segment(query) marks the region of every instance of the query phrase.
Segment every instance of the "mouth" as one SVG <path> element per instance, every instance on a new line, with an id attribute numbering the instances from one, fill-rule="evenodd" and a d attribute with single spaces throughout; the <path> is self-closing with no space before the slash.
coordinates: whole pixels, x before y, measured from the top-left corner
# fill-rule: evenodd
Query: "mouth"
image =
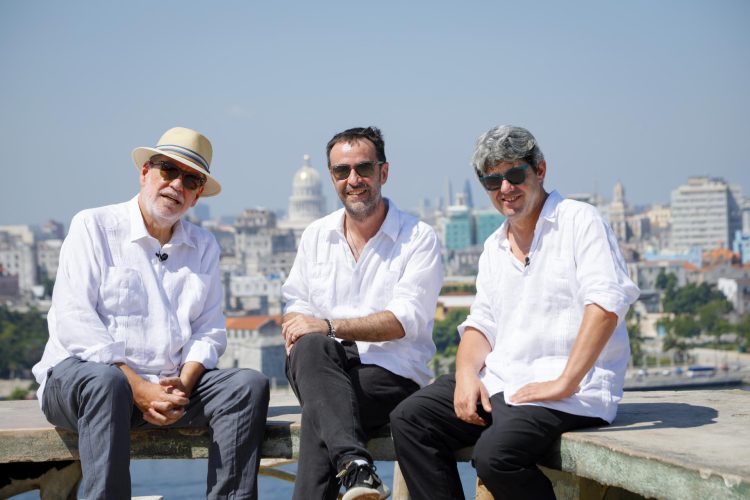
<path id="1" fill-rule="evenodd" d="M 350 196 L 359 196 L 363 195 L 368 191 L 364 188 L 353 188 L 345 191 L 345 195 Z"/>
<path id="2" fill-rule="evenodd" d="M 514 196 L 506 196 L 502 197 L 502 201 L 507 203 L 511 203 L 517 201 L 520 197 L 520 195 L 516 195 Z"/>
<path id="3" fill-rule="evenodd" d="M 182 198 L 178 195 L 174 193 L 167 192 L 163 192 L 159 194 L 161 195 L 160 196 L 168 201 L 177 205 L 181 205 L 183 202 Z"/>

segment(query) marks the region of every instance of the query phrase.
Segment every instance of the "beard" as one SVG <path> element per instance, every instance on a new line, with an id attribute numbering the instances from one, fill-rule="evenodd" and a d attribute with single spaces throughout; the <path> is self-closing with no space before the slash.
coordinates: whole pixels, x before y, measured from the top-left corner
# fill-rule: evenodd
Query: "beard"
<path id="1" fill-rule="evenodd" d="M 346 194 L 341 195 L 340 198 L 348 216 L 357 221 L 362 221 L 373 215 L 376 211 L 382 198 L 379 190 L 376 192 L 370 191 L 370 195 L 367 199 L 351 202 L 347 201 Z"/>

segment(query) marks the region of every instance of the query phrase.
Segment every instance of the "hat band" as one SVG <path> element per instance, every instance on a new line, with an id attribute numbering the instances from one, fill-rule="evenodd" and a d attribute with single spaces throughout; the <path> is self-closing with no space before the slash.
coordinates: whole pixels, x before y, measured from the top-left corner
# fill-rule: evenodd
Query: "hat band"
<path id="1" fill-rule="evenodd" d="M 201 165 L 206 171 L 206 172 L 210 172 L 209 166 L 205 159 L 201 155 L 194 151 L 184 147 L 177 145 L 168 144 L 166 145 L 158 145 L 155 149 L 161 150 L 178 154 L 185 157 L 191 159 Z"/>

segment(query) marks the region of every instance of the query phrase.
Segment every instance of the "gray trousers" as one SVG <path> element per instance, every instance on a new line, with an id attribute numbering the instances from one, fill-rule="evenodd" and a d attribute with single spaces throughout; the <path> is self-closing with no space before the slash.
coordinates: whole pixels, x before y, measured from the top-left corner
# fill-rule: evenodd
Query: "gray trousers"
<path id="1" fill-rule="evenodd" d="M 79 437 L 79 451 L 83 473 L 82 496 L 87 499 L 131 499 L 130 468 L 130 429 L 160 428 L 143 420 L 142 413 L 134 406 L 131 388 L 123 372 L 117 366 L 85 361 L 71 356 L 49 370 L 41 407 L 51 424 L 77 432 Z M 210 434 L 207 487 L 207 498 L 257 499 L 257 476 L 269 398 L 268 379 L 257 371 L 245 369 L 206 370 L 194 389 L 184 416 L 170 427 L 208 427 Z"/>

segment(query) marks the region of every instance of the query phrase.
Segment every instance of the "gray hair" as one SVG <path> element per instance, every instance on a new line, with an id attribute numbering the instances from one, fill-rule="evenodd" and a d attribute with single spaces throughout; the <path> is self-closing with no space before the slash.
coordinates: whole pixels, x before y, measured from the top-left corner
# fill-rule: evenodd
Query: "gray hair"
<path id="1" fill-rule="evenodd" d="M 480 136 L 475 145 L 471 163 L 478 175 L 486 174 L 486 169 L 502 162 L 512 162 L 520 160 L 524 160 L 535 170 L 545 158 L 533 135 L 527 130 L 521 127 L 506 125 L 501 125 L 493 128 Z"/>

